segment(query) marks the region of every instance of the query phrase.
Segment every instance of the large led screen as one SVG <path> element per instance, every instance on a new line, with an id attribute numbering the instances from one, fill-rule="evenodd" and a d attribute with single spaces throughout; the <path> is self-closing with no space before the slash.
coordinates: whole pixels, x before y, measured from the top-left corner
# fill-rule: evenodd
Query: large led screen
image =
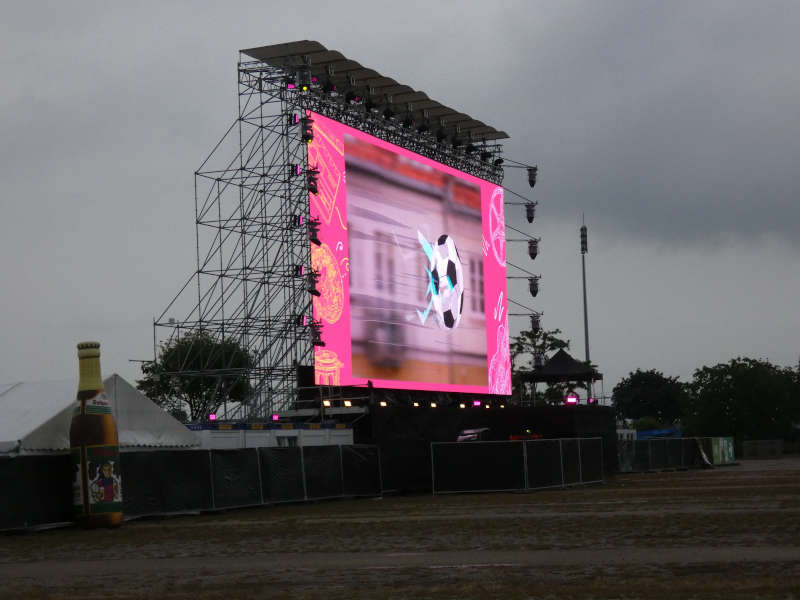
<path id="1" fill-rule="evenodd" d="M 310 194 L 310 215 L 320 222 L 319 242 L 311 245 L 312 268 L 320 274 L 313 303 L 314 319 L 320 321 L 323 345 L 315 348 L 315 383 L 322 385 L 368 385 L 385 388 L 502 394 L 511 394 L 506 284 L 503 189 L 312 112 L 307 113 L 313 120 L 313 139 L 308 146 L 309 167 L 318 169 L 317 194 Z"/>

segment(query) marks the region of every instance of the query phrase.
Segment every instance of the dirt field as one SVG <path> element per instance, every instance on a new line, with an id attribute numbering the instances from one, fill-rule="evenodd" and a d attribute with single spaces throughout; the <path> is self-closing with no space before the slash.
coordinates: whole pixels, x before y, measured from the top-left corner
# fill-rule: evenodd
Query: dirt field
<path id="1" fill-rule="evenodd" d="M 620 475 L 604 486 L 532 493 L 399 497 L 259 508 L 217 514 L 128 522 L 122 529 L 91 531 L 64 529 L 0 537 L 0 598 L 160 599 L 285 598 L 428 598 L 432 599 L 693 598 L 800 598 L 800 457 L 771 461 L 747 461 L 738 466 L 699 471 Z"/>

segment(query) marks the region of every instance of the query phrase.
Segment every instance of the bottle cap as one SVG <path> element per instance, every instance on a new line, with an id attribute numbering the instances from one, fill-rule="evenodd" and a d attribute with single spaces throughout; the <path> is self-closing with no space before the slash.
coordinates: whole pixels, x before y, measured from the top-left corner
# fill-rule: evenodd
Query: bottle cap
<path id="1" fill-rule="evenodd" d="M 89 341 L 85 342 L 77 343 L 78 355 L 79 358 L 84 358 L 99 357 L 100 353 L 99 349 L 100 347 L 100 343 L 95 341 Z"/>

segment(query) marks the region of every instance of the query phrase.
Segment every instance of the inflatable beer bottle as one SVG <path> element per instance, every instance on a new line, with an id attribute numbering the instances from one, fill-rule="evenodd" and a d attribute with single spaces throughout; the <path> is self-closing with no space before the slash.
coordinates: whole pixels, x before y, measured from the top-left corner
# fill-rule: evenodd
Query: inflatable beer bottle
<path id="1" fill-rule="evenodd" d="M 87 527 L 118 526 L 122 521 L 122 491 L 117 428 L 110 403 L 105 396 L 100 367 L 100 344 L 96 342 L 82 342 L 77 345 L 79 362 L 79 381 L 76 404 L 73 410 L 70 432 L 70 440 L 73 474 L 73 505 L 75 521 Z"/>

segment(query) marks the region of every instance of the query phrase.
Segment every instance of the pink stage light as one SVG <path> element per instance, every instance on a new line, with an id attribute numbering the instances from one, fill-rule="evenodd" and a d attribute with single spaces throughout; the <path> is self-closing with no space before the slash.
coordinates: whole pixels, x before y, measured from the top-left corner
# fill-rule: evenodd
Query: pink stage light
<path id="1" fill-rule="evenodd" d="M 279 415 L 277 414 L 273 414 L 272 417 L 272 421 L 276 422 L 279 421 Z"/>
<path id="2" fill-rule="evenodd" d="M 569 392 L 571 393 L 568 393 L 565 399 L 565 403 L 569 405 L 574 405 L 578 404 L 578 397 L 575 393 Z"/>
<path id="3" fill-rule="evenodd" d="M 217 418 L 216 414 L 212 413 L 208 417 L 210 421 L 215 421 Z"/>
<path id="4" fill-rule="evenodd" d="M 591 396 L 588 400 L 589 405 L 590 404 L 593 404 L 597 401 L 593 398 Z"/>
<path id="5" fill-rule="evenodd" d="M 473 407 L 480 407 L 481 405 L 481 401 L 479 400 L 474 400 L 472 403 Z"/>
<path id="6" fill-rule="evenodd" d="M 293 83 L 288 83 L 287 85 L 287 89 L 295 89 L 296 87 L 297 86 Z"/>

